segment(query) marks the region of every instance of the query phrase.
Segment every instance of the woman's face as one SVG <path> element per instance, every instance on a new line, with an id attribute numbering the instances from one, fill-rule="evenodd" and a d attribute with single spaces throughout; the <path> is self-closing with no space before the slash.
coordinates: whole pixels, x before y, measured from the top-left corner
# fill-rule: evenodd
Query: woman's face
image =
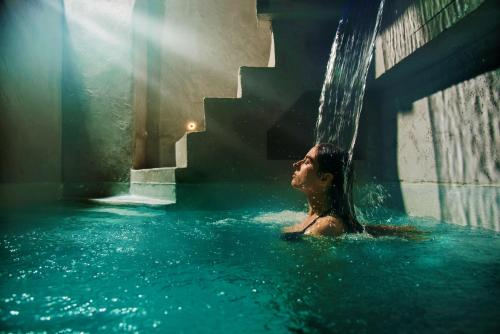
<path id="1" fill-rule="evenodd" d="M 309 150 L 309 151 L 302 160 L 298 161 L 293 164 L 294 170 L 292 177 L 291 184 L 293 187 L 305 192 L 316 192 L 320 191 L 324 188 L 323 183 L 318 172 L 318 167 L 316 159 L 317 155 L 317 147 L 315 146 Z"/>

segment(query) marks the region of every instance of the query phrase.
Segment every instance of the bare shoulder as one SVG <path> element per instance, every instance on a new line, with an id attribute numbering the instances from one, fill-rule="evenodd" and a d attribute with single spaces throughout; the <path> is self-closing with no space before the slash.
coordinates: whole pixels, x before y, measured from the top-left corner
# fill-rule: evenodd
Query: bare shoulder
<path id="1" fill-rule="evenodd" d="M 343 220 L 337 216 L 326 216 L 324 217 L 320 217 L 315 225 L 310 228 L 307 232 L 311 235 L 322 236 L 337 236 L 341 235 L 345 232 L 345 228 Z"/>
<path id="2" fill-rule="evenodd" d="M 312 222 L 314 217 L 310 216 L 312 217 L 307 217 L 302 221 L 301 222 L 291 226 L 284 227 L 282 230 L 283 233 L 292 233 L 301 232 Z"/>

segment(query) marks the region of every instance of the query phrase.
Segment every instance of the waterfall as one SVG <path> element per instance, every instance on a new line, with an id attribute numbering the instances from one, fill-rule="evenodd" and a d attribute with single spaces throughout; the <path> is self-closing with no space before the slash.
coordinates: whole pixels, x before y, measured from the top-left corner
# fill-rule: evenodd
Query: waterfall
<path id="1" fill-rule="evenodd" d="M 379 29 L 385 0 L 351 0 L 339 23 L 332 47 L 321 94 L 319 111 L 316 124 L 315 137 L 315 143 L 330 142 L 349 152 L 348 164 L 350 164 L 356 139 L 360 114 L 362 107 L 367 75 L 371 61 L 374 47 L 375 39 Z"/>

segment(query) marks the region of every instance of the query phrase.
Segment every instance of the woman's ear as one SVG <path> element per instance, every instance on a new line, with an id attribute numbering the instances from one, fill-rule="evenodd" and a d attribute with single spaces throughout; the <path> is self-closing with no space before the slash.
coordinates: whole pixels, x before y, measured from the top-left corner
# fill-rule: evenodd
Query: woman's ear
<path id="1" fill-rule="evenodd" d="M 331 173 L 321 173 L 320 178 L 321 181 L 325 183 L 331 182 L 330 183 L 333 181 L 333 174 Z"/>

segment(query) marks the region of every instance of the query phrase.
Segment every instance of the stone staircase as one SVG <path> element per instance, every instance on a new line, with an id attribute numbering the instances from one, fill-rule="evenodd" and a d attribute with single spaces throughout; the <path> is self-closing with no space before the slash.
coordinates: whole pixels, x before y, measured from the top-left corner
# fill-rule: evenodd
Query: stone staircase
<path id="1" fill-rule="evenodd" d="M 257 5 L 257 15 L 260 20 L 271 20 L 274 40 L 271 55 L 275 55 L 275 67 L 241 67 L 239 72 L 238 93 L 236 98 L 204 98 L 205 124 L 205 131 L 187 133 L 176 145 L 177 167 L 140 170 L 131 170 L 130 195 L 169 202 L 182 201 L 181 197 L 192 196 L 192 192 L 177 191 L 182 185 L 195 184 L 212 184 L 232 182 L 288 182 L 291 169 L 291 155 L 287 157 L 278 156 L 273 160 L 269 153 L 277 150 L 269 147 L 270 143 L 287 145 L 286 135 L 294 137 L 295 133 L 285 133 L 281 141 L 274 136 L 272 141 L 268 141 L 268 133 L 271 128 L 279 128 L 283 118 L 305 95 L 310 99 L 318 100 L 331 45 L 340 13 L 339 9 L 343 1 L 311 0 L 292 1 L 278 0 L 258 0 Z M 313 102 L 307 112 L 315 119 L 317 112 L 317 107 Z M 300 130 L 300 122 L 293 129 Z M 301 147 L 300 154 L 304 153 Z"/>
<path id="2" fill-rule="evenodd" d="M 131 170 L 129 193 L 127 194 L 111 196 L 112 197 L 90 199 L 91 201 L 102 204 L 117 205 L 131 205 L 162 206 L 174 204 L 176 200 L 175 175 L 176 167 L 168 167 L 166 168 L 159 168 L 136 170 Z"/>
<path id="3" fill-rule="evenodd" d="M 239 73 L 238 98 L 205 98 L 204 103 L 206 131 L 187 134 L 187 168 L 176 169 L 176 183 L 268 181 L 288 180 L 291 160 L 284 157 L 274 159 L 269 154 L 268 132 L 305 94 L 309 96 L 313 91 L 317 96 L 313 98 L 318 100 L 331 45 L 343 1 L 327 1 L 323 0 L 303 1 L 268 0 L 257 2 L 257 15 L 260 20 L 272 20 L 274 44 L 275 67 L 241 67 Z M 317 110 L 316 104 L 312 103 L 309 112 L 312 118 L 316 118 Z"/>

